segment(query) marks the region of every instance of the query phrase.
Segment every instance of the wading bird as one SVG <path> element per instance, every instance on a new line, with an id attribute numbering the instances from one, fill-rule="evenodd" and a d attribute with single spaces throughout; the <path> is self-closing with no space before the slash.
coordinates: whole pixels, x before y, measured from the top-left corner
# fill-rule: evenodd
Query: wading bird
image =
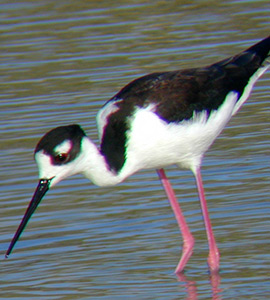
<path id="1" fill-rule="evenodd" d="M 194 239 L 188 227 L 172 188 L 165 174 L 163 167 L 174 164 L 180 167 L 189 169 L 194 173 L 195 177 L 209 245 L 208 265 L 211 272 L 216 272 L 219 268 L 219 252 L 214 236 L 209 218 L 200 169 L 204 154 L 224 128 L 232 116 L 236 114 L 248 97 L 256 81 L 270 67 L 266 60 L 269 55 L 270 45 L 270 36 L 244 51 L 234 56 L 205 67 L 150 74 L 137 79 L 128 84 L 106 103 L 97 115 L 97 122 L 100 140 L 99 148 L 87 137 L 79 125 L 73 125 L 58 127 L 45 134 L 36 146 L 35 157 L 39 171 L 39 182 L 32 199 L 6 253 L 6 257 L 9 255 L 31 216 L 47 191 L 65 178 L 74 174 L 81 173 L 95 184 L 102 187 L 116 185 L 141 169 L 152 168 L 156 169 L 166 192 L 183 236 L 182 256 L 176 269 L 176 273 L 182 272 L 192 253 L 194 244 Z"/>

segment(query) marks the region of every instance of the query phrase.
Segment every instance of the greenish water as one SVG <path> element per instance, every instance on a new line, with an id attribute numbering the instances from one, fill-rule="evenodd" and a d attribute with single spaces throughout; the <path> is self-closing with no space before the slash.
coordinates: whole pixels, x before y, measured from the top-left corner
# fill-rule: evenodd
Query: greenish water
<path id="1" fill-rule="evenodd" d="M 43 1 L 0 2 L 0 114 L 0 189 L 0 299 L 213 299 L 269 299 L 270 256 L 269 251 L 270 230 L 269 173 L 270 108 L 269 104 L 270 84 L 270 73 L 265 74 L 256 85 L 249 100 L 207 153 L 203 166 L 203 176 L 210 214 L 221 255 L 221 271 L 219 277 L 209 278 L 206 262 L 208 248 L 194 181 L 191 173 L 170 166 L 168 173 L 196 240 L 194 254 L 186 268 L 185 276 L 177 278 L 173 273 L 180 256 L 182 241 L 176 222 L 154 170 L 140 172 L 119 186 L 103 189 L 96 187 L 80 176 L 73 177 L 61 183 L 47 194 L 8 260 L 4 260 L 4 254 L 30 200 L 38 179 L 37 169 L 33 159 L 33 150 L 38 140 L 47 130 L 60 125 L 79 123 L 93 139 L 97 140 L 95 117 L 99 108 L 124 85 L 139 76 L 152 72 L 205 65 L 234 54 L 270 34 L 270 4 L 266 1 Z"/>

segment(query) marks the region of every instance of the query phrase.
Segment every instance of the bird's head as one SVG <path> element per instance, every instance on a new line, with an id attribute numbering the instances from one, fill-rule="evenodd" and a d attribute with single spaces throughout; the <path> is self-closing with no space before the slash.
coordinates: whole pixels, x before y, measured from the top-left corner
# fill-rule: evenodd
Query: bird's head
<path id="1" fill-rule="evenodd" d="M 80 172 L 81 168 L 80 157 L 82 153 L 81 149 L 82 141 L 86 135 L 79 125 L 70 125 L 58 127 L 46 133 L 38 143 L 35 149 L 35 159 L 38 166 L 40 180 L 48 180 L 50 188 L 65 178 Z"/>
<path id="2" fill-rule="evenodd" d="M 8 250 L 6 253 L 6 257 L 10 254 L 14 246 L 21 234 L 27 223 L 49 188 L 55 185 L 65 178 L 81 172 L 83 168 L 83 154 L 81 148 L 83 140 L 86 136 L 84 132 L 79 125 L 69 125 L 55 128 L 44 135 L 35 148 L 35 159 L 37 163 L 39 171 L 39 182 L 31 201 L 19 226 L 12 240 Z"/>

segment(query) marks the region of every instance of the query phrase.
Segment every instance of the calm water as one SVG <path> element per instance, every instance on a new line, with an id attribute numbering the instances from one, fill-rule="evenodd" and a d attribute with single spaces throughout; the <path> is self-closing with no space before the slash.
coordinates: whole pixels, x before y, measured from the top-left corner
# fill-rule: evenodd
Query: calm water
<path id="1" fill-rule="evenodd" d="M 47 130 L 60 125 L 80 123 L 92 139 L 97 140 L 95 116 L 101 105 L 132 79 L 149 72 L 173 70 L 179 68 L 201 66 L 232 55 L 270 34 L 270 1 L 49 1 L 28 1 L 13 2 L 0 1 L 1 38 L 0 45 L 0 95 L 1 99 L 0 138 L 0 184 L 1 188 L 0 199 L 0 299 L 225 299 L 269 299 L 270 257 L 269 149 L 270 131 L 270 73 L 265 74 L 257 84 L 248 102 L 217 140 L 205 157 L 203 175 L 210 213 L 221 255 L 221 277 L 209 278 L 206 262 L 208 248 L 195 186 L 191 173 L 171 167 L 168 172 L 196 240 L 194 255 L 186 267 L 185 277 L 177 278 L 173 273 L 180 256 L 182 242 L 176 222 L 157 177 L 155 171 L 142 171 L 115 188 L 100 189 L 80 176 L 73 177 L 61 183 L 47 194 L 8 260 L 4 260 L 4 254 L 25 210 L 37 183 L 37 169 L 33 159 L 33 150 L 38 140 Z"/>

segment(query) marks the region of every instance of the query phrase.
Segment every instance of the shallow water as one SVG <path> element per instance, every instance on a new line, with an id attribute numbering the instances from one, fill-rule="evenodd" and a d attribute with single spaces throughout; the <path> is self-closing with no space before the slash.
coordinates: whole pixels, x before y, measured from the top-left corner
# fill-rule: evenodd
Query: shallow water
<path id="1" fill-rule="evenodd" d="M 38 140 L 47 130 L 60 125 L 79 123 L 93 139 L 97 140 L 95 116 L 99 108 L 124 85 L 141 75 L 156 71 L 166 71 L 180 68 L 202 66 L 235 54 L 268 35 L 270 23 L 270 6 L 268 1 L 130 1 L 42 1 L 1 2 L 0 101 L 1 116 L 0 123 L 0 187 L 0 253 L 3 257 L 0 261 L 0 299 L 248 299 L 269 299 L 270 264 L 269 243 L 270 236 L 269 171 L 270 110 L 269 101 L 270 72 L 264 75 L 256 85 L 249 100 L 227 127 L 206 155 L 202 171 L 211 218 L 221 254 L 221 271 L 219 277 L 209 277 L 206 262 L 208 248 L 193 177 L 190 172 L 170 167 L 168 173 L 196 240 L 194 254 L 186 268 L 185 276 L 177 278 L 173 272 L 180 256 L 182 242 L 174 217 L 154 170 L 141 171 L 122 184 L 112 188 L 97 188 L 80 176 L 73 177 L 61 183 L 48 193 L 31 220 L 8 260 L 4 260 L 4 254 L 25 210 L 37 183 L 37 169 L 33 159 L 33 150 Z"/>

